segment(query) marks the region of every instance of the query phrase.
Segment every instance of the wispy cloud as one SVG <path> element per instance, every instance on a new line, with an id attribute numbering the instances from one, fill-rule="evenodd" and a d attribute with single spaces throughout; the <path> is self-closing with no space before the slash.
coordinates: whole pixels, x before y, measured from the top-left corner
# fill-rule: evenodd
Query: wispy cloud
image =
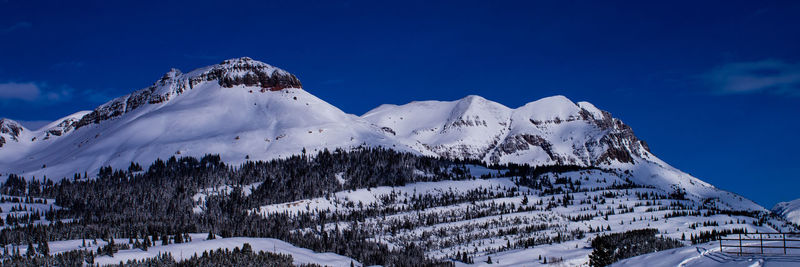
<path id="1" fill-rule="evenodd" d="M 38 85 L 34 83 L 20 83 L 10 82 L 0 84 L 0 99 L 15 99 L 29 101 L 33 101 L 37 99 L 41 96 L 41 91 Z"/>
<path id="2" fill-rule="evenodd" d="M 18 22 L 10 26 L 0 28 L 0 33 L 9 33 L 18 30 L 29 28 L 33 26 L 30 22 L 21 21 L 23 22 Z"/>
<path id="3" fill-rule="evenodd" d="M 20 100 L 28 102 L 59 102 L 71 100 L 74 90 L 65 86 L 54 88 L 49 87 L 46 83 L 40 83 L 28 82 L 24 83 L 10 82 L 5 83 L 0 83 L 0 100 Z"/>
<path id="4" fill-rule="evenodd" d="M 723 94 L 735 94 L 766 93 L 782 95 L 800 96 L 800 63 L 789 63 L 778 60 L 771 59 L 759 61 L 730 63 L 716 67 L 707 73 L 703 75 L 703 79 L 711 85 L 714 93 Z"/>

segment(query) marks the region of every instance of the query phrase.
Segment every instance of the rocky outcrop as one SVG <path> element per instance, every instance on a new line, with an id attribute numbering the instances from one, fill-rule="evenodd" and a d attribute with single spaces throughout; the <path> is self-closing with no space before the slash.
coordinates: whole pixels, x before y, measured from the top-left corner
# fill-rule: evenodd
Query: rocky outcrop
<path id="1" fill-rule="evenodd" d="M 272 91 L 276 91 L 285 88 L 302 88 L 302 84 L 294 75 L 261 62 L 253 60 L 247 57 L 226 60 L 207 71 L 193 77 L 189 78 L 189 86 L 192 87 L 204 81 L 217 81 L 221 87 L 231 88 L 238 85 L 253 86 L 257 86 Z"/>
<path id="2" fill-rule="evenodd" d="M 597 159 L 597 163 L 609 163 L 613 160 L 624 163 L 633 163 L 634 155 L 640 157 L 646 157 L 646 152 L 650 152 L 649 146 L 635 135 L 631 127 L 625 124 L 620 120 L 612 117 L 610 113 L 603 111 L 603 117 L 598 119 L 593 118 L 591 121 L 599 128 L 609 132 L 599 140 L 599 144 L 606 147 L 605 152 Z"/>
<path id="3" fill-rule="evenodd" d="M 445 125 L 443 130 L 447 131 L 446 130 L 450 128 L 470 127 L 479 126 L 486 127 L 488 126 L 486 121 L 481 119 L 478 115 L 475 116 L 463 116 L 458 118 L 450 123 Z"/>
<path id="4" fill-rule="evenodd" d="M 396 133 L 392 128 L 388 127 L 381 127 L 381 130 L 387 133 L 389 133 L 393 135 L 393 136 L 397 134 Z"/>
<path id="5" fill-rule="evenodd" d="M 19 138 L 21 133 L 26 129 L 21 125 L 15 121 L 7 119 L 0 119 L 0 147 L 3 147 L 8 141 L 6 138 L 19 143 Z"/>
<path id="6" fill-rule="evenodd" d="M 527 122 L 531 123 L 535 128 L 507 136 L 497 144 L 488 160 L 493 163 L 500 163 L 502 156 L 522 153 L 538 147 L 547 154 L 548 158 L 538 164 L 572 164 L 594 166 L 615 162 L 628 163 L 633 163 L 636 157 L 643 158 L 647 156 L 649 148 L 645 142 L 638 139 L 631 128 L 605 111 L 601 111 L 591 106 L 591 111 L 581 107 L 572 115 L 542 120 L 527 119 Z M 592 134 L 585 136 L 570 133 L 560 136 L 552 136 L 547 133 L 561 132 L 562 127 L 576 127 L 574 126 L 561 126 L 565 123 L 581 123 L 592 129 Z M 566 142 L 570 146 L 568 150 L 561 144 L 562 149 L 554 149 L 554 142 Z M 538 136 L 537 132 L 550 137 Z M 556 137 L 563 140 L 548 139 Z"/>
<path id="7" fill-rule="evenodd" d="M 534 147 L 539 147 L 549 156 L 550 160 L 561 163 L 562 159 L 552 151 L 552 144 L 540 136 L 528 134 L 519 134 L 521 135 L 509 136 L 497 148 L 498 152 L 505 154 L 512 154 L 524 150 L 528 150 Z"/>
<path id="8" fill-rule="evenodd" d="M 24 129 L 20 124 L 15 121 L 7 119 L 0 119 L 0 134 L 4 134 L 8 136 L 15 141 L 18 141 L 18 138 L 20 135 L 24 130 Z"/>

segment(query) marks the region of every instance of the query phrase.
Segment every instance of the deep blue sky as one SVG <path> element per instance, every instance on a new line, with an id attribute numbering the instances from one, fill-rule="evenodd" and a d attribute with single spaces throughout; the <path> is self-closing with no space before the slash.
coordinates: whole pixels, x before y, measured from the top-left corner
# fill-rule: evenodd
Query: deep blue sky
<path id="1" fill-rule="evenodd" d="M 559 93 L 575 101 L 587 100 L 621 118 L 648 142 L 654 153 L 676 167 L 724 189 L 744 195 L 769 208 L 778 201 L 800 198 L 800 163 L 798 138 L 800 105 L 800 2 L 738 1 L 705 2 L 645 1 L 618 2 L 596 1 L 511 2 L 493 1 L 461 1 L 433 3 L 401 1 L 340 2 L 325 1 L 231 2 L 171 2 L 107 1 L 75 3 L 68 1 L 0 1 L 0 115 L 35 125 L 41 120 L 53 120 L 79 110 L 91 109 L 109 99 L 150 85 L 172 66 L 186 71 L 234 57 L 247 56 L 281 67 L 297 75 L 308 91 L 350 113 L 361 114 L 383 103 L 403 104 L 415 100 L 454 100 L 473 93 L 512 107 Z"/>

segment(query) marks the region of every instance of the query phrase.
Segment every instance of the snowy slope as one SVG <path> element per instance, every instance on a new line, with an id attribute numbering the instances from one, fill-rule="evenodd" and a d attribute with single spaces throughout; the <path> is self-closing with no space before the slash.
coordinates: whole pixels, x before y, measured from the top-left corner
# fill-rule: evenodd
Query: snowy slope
<path id="1" fill-rule="evenodd" d="M 786 202 L 781 202 L 775 205 L 772 209 L 773 212 L 785 218 L 789 221 L 795 224 L 800 225 L 800 198 L 792 201 Z"/>
<path id="2" fill-rule="evenodd" d="M 106 256 L 102 256 L 95 259 L 95 262 L 101 265 L 118 264 L 120 261 L 125 262 L 129 260 L 140 260 L 149 258 L 153 258 L 160 254 L 170 253 L 176 261 L 178 261 L 192 257 L 194 255 L 202 255 L 204 251 L 210 251 L 218 249 L 225 249 L 232 250 L 237 247 L 241 248 L 244 243 L 249 243 L 252 247 L 254 251 L 262 251 L 274 253 L 292 255 L 295 264 L 318 264 L 322 266 L 349 266 L 351 262 L 356 266 L 361 266 L 357 261 L 347 257 L 333 253 L 320 253 L 304 248 L 300 248 L 286 242 L 280 240 L 269 238 L 258 238 L 236 237 L 234 238 L 220 238 L 212 240 L 202 240 L 193 238 L 192 242 L 162 246 L 154 246 L 145 251 L 138 249 L 123 250 L 117 253 L 112 257 Z M 208 234 L 195 234 L 195 236 L 201 236 L 205 237 Z"/>

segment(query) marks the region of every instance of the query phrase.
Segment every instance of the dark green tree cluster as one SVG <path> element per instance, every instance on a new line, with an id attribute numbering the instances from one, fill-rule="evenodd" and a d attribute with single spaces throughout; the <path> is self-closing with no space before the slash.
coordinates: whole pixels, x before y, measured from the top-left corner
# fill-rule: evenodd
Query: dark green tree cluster
<path id="1" fill-rule="evenodd" d="M 201 256 L 195 255 L 182 261 L 176 262 L 171 254 L 161 254 L 154 258 L 142 260 L 130 260 L 119 266 L 141 267 L 150 266 L 241 266 L 245 267 L 270 266 L 294 266 L 292 255 L 278 254 L 260 251 L 255 253 L 249 243 L 245 243 L 241 248 L 237 247 L 232 250 L 226 249 L 220 249 L 209 251 L 205 251 Z M 303 266 L 312 266 L 310 265 L 300 265 Z"/>
<path id="2" fill-rule="evenodd" d="M 655 237 L 659 233 L 657 229 L 640 229 L 630 231 L 599 236 L 592 240 L 592 246 L 593 250 L 589 257 L 591 266 L 606 266 L 623 259 L 654 252 L 684 246 L 681 242 L 672 238 Z"/>

